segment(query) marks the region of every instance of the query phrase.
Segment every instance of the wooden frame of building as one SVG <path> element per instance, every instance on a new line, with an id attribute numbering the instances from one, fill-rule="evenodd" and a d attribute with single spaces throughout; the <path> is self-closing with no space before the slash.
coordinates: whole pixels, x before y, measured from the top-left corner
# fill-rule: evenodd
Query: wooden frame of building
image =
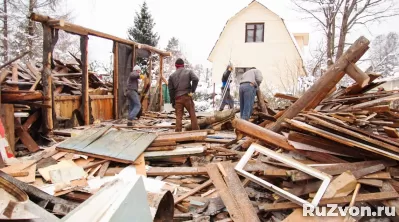
<path id="1" fill-rule="evenodd" d="M 89 68 L 88 57 L 88 44 L 89 36 L 94 36 L 114 41 L 114 71 L 113 80 L 114 84 L 113 91 L 113 105 L 112 109 L 115 119 L 120 118 L 118 104 L 118 96 L 122 89 L 119 89 L 118 84 L 119 75 L 118 64 L 118 44 L 123 44 L 131 46 L 133 50 L 132 64 L 134 67 L 137 56 L 137 51 L 134 49 L 140 49 L 148 51 L 150 55 L 153 53 L 159 54 L 160 58 L 160 71 L 159 78 L 160 102 L 162 108 L 162 94 L 163 64 L 163 58 L 171 55 L 171 53 L 163 51 L 149 45 L 141 44 L 128 40 L 70 23 L 43 15 L 33 13 L 29 16 L 31 20 L 42 23 L 43 29 L 43 65 L 42 76 L 43 94 L 48 98 L 45 102 L 48 108 L 43 108 L 44 124 L 46 132 L 51 132 L 54 126 L 53 119 L 55 115 L 53 112 L 55 101 L 53 94 L 51 73 L 52 55 L 53 51 L 58 39 L 58 31 L 62 30 L 71 34 L 79 35 L 81 38 L 80 42 L 82 69 L 82 95 L 81 99 L 83 110 L 83 117 L 85 125 L 90 125 L 89 86 L 88 80 L 89 76 L 88 66 Z M 151 81 L 147 81 L 146 84 L 151 84 Z M 151 68 L 150 70 L 150 77 L 151 75 Z M 147 102 L 145 99 L 143 102 Z"/>

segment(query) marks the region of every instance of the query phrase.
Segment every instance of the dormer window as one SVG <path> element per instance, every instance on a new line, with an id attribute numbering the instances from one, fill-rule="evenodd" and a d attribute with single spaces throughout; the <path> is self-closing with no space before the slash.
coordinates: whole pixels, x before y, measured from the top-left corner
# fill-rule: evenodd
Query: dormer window
<path id="1" fill-rule="evenodd" d="M 246 23 L 245 38 L 245 42 L 264 42 L 264 23 Z"/>

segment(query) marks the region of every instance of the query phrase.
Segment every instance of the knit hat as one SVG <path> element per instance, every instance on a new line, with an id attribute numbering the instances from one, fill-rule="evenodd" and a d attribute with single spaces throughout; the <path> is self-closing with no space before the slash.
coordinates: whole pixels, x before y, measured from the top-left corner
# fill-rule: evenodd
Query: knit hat
<path id="1" fill-rule="evenodd" d="M 133 69 L 133 71 L 141 71 L 141 67 L 138 65 L 136 65 Z"/>
<path id="2" fill-rule="evenodd" d="M 175 65 L 180 65 L 178 66 L 184 65 L 184 60 L 180 58 L 178 58 L 175 63 Z"/>

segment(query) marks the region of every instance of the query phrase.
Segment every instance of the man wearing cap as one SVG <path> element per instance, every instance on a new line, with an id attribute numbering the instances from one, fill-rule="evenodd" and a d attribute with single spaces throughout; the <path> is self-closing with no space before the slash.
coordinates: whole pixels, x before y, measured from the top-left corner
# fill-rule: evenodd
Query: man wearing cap
<path id="1" fill-rule="evenodd" d="M 141 75 L 141 70 L 140 66 L 136 65 L 133 69 L 128 78 L 127 88 L 127 92 L 126 94 L 128 101 L 129 106 L 128 113 L 128 121 L 127 125 L 132 127 L 134 119 L 135 120 L 137 120 L 137 115 L 139 112 L 141 108 L 140 97 L 138 91 L 138 80 L 144 78 L 144 75 Z"/>
<path id="2" fill-rule="evenodd" d="M 182 121 L 184 113 L 184 107 L 188 111 L 191 121 L 192 130 L 199 130 L 199 128 L 195 112 L 195 108 L 192 96 L 196 89 L 199 81 L 199 78 L 195 75 L 193 71 L 188 69 L 184 68 L 184 62 L 180 57 L 175 63 L 176 70 L 169 78 L 168 86 L 169 88 L 169 93 L 172 104 L 176 111 L 176 127 L 175 132 L 182 132 Z"/>
<path id="3" fill-rule="evenodd" d="M 243 74 L 240 84 L 239 92 L 240 106 L 240 113 L 241 119 L 248 120 L 252 114 L 255 97 L 257 88 L 259 87 L 263 79 L 261 71 L 254 67 L 249 70 Z"/>

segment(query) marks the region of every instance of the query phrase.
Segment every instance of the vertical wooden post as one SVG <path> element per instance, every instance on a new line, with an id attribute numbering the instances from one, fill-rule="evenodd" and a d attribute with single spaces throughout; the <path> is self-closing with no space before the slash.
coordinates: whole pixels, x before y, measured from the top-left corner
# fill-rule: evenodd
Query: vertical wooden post
<path id="1" fill-rule="evenodd" d="M 151 86 L 152 68 L 152 59 L 150 54 L 150 58 L 149 63 L 147 70 L 148 71 L 147 75 L 147 78 L 145 80 L 144 89 L 148 89 L 147 93 L 146 91 L 144 97 L 142 104 L 142 112 L 144 113 L 148 111 L 149 100 L 148 99 L 151 90 Z"/>
<path id="2" fill-rule="evenodd" d="M 115 119 L 119 119 L 118 101 L 119 91 L 118 93 L 119 87 L 119 72 L 118 67 L 119 59 L 118 54 L 119 56 L 119 52 L 118 48 L 119 48 L 118 42 L 114 42 L 114 47 L 113 62 L 113 91 L 114 99 L 113 103 L 114 107 L 114 117 Z"/>
<path id="3" fill-rule="evenodd" d="M 5 133 L 5 137 L 7 140 L 10 148 L 13 153 L 15 154 L 15 134 L 14 115 L 14 105 L 12 104 L 0 104 L 0 118 L 3 124 Z M 1 134 L 0 137 L 1 139 Z"/>
<path id="4" fill-rule="evenodd" d="M 44 103 L 48 108 L 42 108 L 43 124 L 43 130 L 45 134 L 50 134 L 53 129 L 53 124 L 52 101 L 52 84 L 51 69 L 52 47 L 53 39 L 51 29 L 48 25 L 42 23 L 43 29 L 43 56 L 42 83 L 43 93 L 46 98 Z"/>
<path id="5" fill-rule="evenodd" d="M 136 65 L 137 55 L 136 45 L 132 45 L 132 48 L 133 52 L 132 50 L 133 55 L 132 56 L 132 70 L 129 71 L 133 71 L 134 66 Z"/>
<path id="6" fill-rule="evenodd" d="M 163 90 L 162 86 L 163 70 L 163 55 L 160 55 L 160 71 L 159 80 L 160 96 L 160 102 L 159 107 L 160 105 L 160 111 L 163 111 Z"/>
<path id="7" fill-rule="evenodd" d="M 82 98 L 83 112 L 85 126 L 90 124 L 90 120 L 89 99 L 89 86 L 88 59 L 88 36 L 81 36 L 80 43 L 81 56 L 82 68 Z"/>

